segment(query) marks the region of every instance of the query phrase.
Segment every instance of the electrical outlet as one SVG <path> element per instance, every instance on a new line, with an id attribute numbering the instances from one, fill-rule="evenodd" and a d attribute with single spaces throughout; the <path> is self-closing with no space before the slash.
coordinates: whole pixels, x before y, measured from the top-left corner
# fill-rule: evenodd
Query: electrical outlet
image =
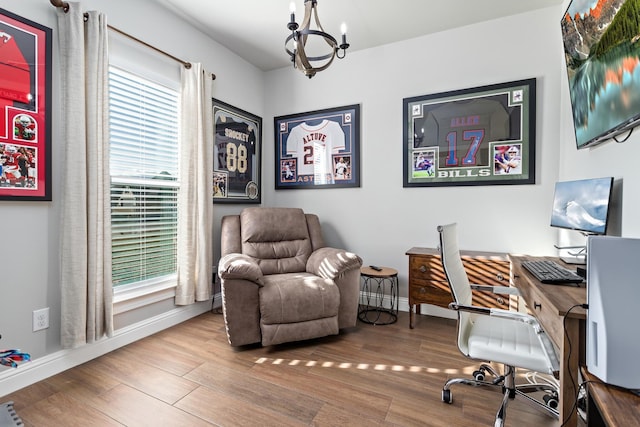
<path id="1" fill-rule="evenodd" d="M 33 332 L 49 328 L 49 307 L 42 309 L 33 311 Z"/>

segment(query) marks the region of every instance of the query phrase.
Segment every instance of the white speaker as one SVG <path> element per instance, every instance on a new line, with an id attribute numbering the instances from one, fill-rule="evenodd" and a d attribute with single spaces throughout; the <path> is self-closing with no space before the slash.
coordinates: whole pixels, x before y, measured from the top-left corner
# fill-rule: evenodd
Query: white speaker
<path id="1" fill-rule="evenodd" d="M 586 362 L 588 370 L 606 383 L 630 389 L 640 389 L 640 341 L 639 337 L 640 299 L 640 239 L 605 236 L 590 236 L 587 240 L 587 298 L 589 307 L 587 311 L 586 346 Z"/>

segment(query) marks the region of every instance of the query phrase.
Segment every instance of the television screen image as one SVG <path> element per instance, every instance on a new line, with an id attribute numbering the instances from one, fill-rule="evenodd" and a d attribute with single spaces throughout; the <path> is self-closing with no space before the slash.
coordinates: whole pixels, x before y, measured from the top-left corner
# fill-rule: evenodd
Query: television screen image
<path id="1" fill-rule="evenodd" d="M 613 177 L 556 182 L 550 226 L 579 231 L 588 235 L 606 233 L 611 193 L 613 182 Z"/>
<path id="2" fill-rule="evenodd" d="M 639 124 L 640 116 L 640 22 L 637 18 L 640 14 L 640 0 L 572 0 L 561 22 L 562 34 L 577 148 L 582 148 L 602 142 Z"/>

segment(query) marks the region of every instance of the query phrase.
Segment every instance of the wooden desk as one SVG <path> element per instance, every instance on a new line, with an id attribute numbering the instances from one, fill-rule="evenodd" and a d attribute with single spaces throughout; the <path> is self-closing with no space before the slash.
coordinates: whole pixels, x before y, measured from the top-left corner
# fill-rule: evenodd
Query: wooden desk
<path id="1" fill-rule="evenodd" d="M 512 284 L 517 287 L 525 302 L 529 312 L 537 318 L 545 331 L 557 348 L 560 361 L 560 423 L 564 426 L 577 426 L 578 416 L 576 412 L 572 411 L 576 398 L 579 381 L 578 375 L 580 362 L 584 360 L 586 312 L 580 307 L 570 308 L 587 302 L 585 284 L 578 286 L 551 285 L 541 283 L 522 266 L 522 261 L 537 259 L 548 259 L 561 263 L 558 258 L 548 257 L 535 257 L 510 255 L 512 270 Z"/>
<path id="2" fill-rule="evenodd" d="M 588 426 L 593 427 L 616 426 L 640 426 L 640 396 L 624 389 L 606 384 L 587 370 L 585 366 L 581 366 L 581 370 L 584 380 L 589 382 L 587 386 L 588 397 L 587 404 L 587 408 Z"/>
<path id="3" fill-rule="evenodd" d="M 414 328 L 414 308 L 417 315 L 421 313 L 421 304 L 429 304 L 446 308 L 453 300 L 440 258 L 439 249 L 414 247 L 405 252 L 409 257 L 408 297 L 410 317 L 410 328 Z M 491 286 L 508 286 L 510 271 L 510 261 L 506 253 L 483 252 L 477 251 L 461 251 L 461 258 L 469 279 L 472 283 Z M 473 305 L 509 309 L 509 298 L 498 296 L 490 292 L 474 290 L 472 294 Z"/>

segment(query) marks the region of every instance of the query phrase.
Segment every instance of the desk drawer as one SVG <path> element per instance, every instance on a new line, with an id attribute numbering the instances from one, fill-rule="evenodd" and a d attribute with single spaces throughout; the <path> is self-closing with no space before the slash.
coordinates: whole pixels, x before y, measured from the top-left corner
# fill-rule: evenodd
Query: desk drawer
<path id="1" fill-rule="evenodd" d="M 558 348 L 562 348 L 562 344 L 564 340 L 562 319 L 558 314 L 557 310 L 537 288 L 528 288 L 529 290 L 527 294 L 526 301 L 531 304 L 528 308 L 531 314 L 535 316 L 539 321 L 546 333 Z"/>
<path id="2" fill-rule="evenodd" d="M 419 279 L 425 280 L 446 281 L 446 279 L 440 260 L 439 256 L 411 256 L 409 260 L 409 269 L 412 279 L 421 280 Z"/>
<path id="3" fill-rule="evenodd" d="M 411 282 L 409 289 L 409 297 L 411 304 L 432 304 L 443 307 L 448 307 L 448 304 L 453 301 L 447 281 L 437 281 L 416 279 Z"/>
<path id="4" fill-rule="evenodd" d="M 463 263 L 471 284 L 482 284 L 494 286 L 509 286 L 510 268 L 510 261 L 483 260 L 463 259 Z"/>
<path id="5" fill-rule="evenodd" d="M 411 253 L 409 259 L 409 306 L 416 304 L 431 304 L 443 307 L 447 307 L 452 300 L 445 274 L 442 267 L 439 252 L 435 250 L 428 250 L 419 254 Z M 509 286 L 510 262 L 503 254 L 491 253 L 462 253 L 462 262 L 472 284 L 495 286 Z M 494 307 L 509 309 L 509 297 L 482 291 L 473 291 L 473 300 L 472 304 L 485 307 Z"/>

